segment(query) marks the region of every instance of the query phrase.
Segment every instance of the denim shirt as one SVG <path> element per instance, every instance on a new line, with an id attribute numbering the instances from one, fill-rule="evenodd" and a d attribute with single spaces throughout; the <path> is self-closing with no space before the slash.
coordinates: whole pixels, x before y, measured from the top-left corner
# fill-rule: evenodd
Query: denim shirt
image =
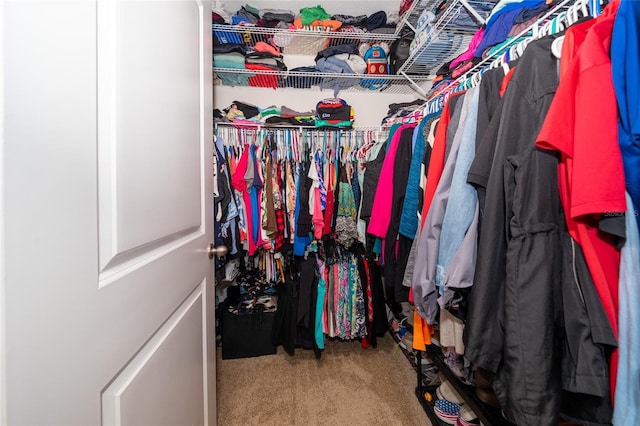
<path id="1" fill-rule="evenodd" d="M 442 225 L 449 197 L 455 164 L 459 149 L 465 124 L 468 117 L 467 113 L 472 95 L 469 90 L 464 96 L 460 112 L 460 118 L 457 129 L 450 124 L 447 133 L 447 140 L 451 132 L 455 134 L 450 151 L 446 158 L 444 168 L 428 211 L 417 248 L 415 261 L 413 290 L 414 294 L 414 302 L 419 314 L 426 320 L 428 324 L 433 324 L 438 314 L 438 299 L 439 295 L 436 289 L 435 275 Z"/>
<path id="2" fill-rule="evenodd" d="M 458 153 L 456 158 L 447 207 L 443 218 L 438 253 L 435 281 L 440 290 L 440 295 L 444 294 L 444 286 L 459 287 L 468 287 L 472 285 L 472 281 L 464 282 L 453 282 L 447 274 L 447 270 L 466 236 L 470 238 L 478 238 L 467 234 L 473 220 L 478 220 L 476 213 L 477 193 L 474 187 L 467 183 L 467 175 L 471 164 L 475 156 L 475 141 L 479 99 L 479 88 L 473 88 L 466 94 L 469 99 L 467 115 L 464 125 Z M 473 272 L 475 268 L 475 256 L 472 252 L 464 256 L 460 256 L 456 259 L 465 263 L 464 268 L 471 272 L 462 276 L 466 279 L 473 278 Z M 466 248 L 474 249 L 474 245 L 465 245 Z M 446 301 L 440 303 L 446 306 Z"/>
<path id="3" fill-rule="evenodd" d="M 619 285 L 619 298 L 621 302 L 619 306 L 619 360 L 615 393 L 615 402 L 613 418 L 613 425 L 628 425 L 636 423 L 640 412 L 638 405 L 640 398 L 640 386 L 639 382 L 640 370 L 638 366 L 638 349 L 640 345 L 640 311 L 638 307 L 640 303 L 640 237 L 636 220 L 637 212 L 629 194 L 626 194 L 628 209 L 626 216 L 626 242 L 621 252 L 620 278 Z"/>

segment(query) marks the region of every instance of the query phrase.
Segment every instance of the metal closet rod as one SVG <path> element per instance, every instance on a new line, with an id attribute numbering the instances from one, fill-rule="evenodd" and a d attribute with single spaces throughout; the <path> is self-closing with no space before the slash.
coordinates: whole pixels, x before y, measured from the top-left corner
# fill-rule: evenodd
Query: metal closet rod
<path id="1" fill-rule="evenodd" d="M 285 131 L 288 130 L 296 130 L 301 133 L 309 131 L 328 132 L 353 132 L 364 131 L 385 132 L 389 130 L 389 127 L 377 126 L 353 126 L 350 128 L 342 128 L 338 127 L 332 128 L 325 128 L 327 127 L 320 128 L 312 126 L 272 126 L 261 124 L 252 125 L 246 124 L 237 124 L 221 122 L 219 123 L 215 123 L 214 128 L 217 129 L 218 127 L 248 131 L 257 130 L 255 131 L 264 130 L 272 130 L 276 131 L 281 130 Z"/>

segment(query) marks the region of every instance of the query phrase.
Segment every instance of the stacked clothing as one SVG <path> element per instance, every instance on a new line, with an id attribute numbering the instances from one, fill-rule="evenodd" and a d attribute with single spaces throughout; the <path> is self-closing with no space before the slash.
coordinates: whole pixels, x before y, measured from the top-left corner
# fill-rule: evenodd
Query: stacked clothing
<path id="1" fill-rule="evenodd" d="M 270 106 L 262 110 L 260 114 L 262 123 L 272 125 L 315 126 L 315 111 L 299 112 L 285 106 L 278 107 L 280 106 Z"/>
<path id="2" fill-rule="evenodd" d="M 274 105 L 264 108 L 260 108 L 254 105 L 238 101 L 234 101 L 230 106 L 221 111 L 216 109 L 214 112 L 214 118 L 216 122 L 232 122 L 238 124 L 247 124 L 255 126 L 260 123 L 272 126 L 276 125 L 295 126 L 315 126 L 316 111 L 312 110 L 300 112 L 286 106 L 278 106 Z"/>
<path id="3" fill-rule="evenodd" d="M 367 67 L 365 61 L 359 54 L 358 45 L 354 44 L 343 44 L 329 47 L 317 53 L 315 60 L 317 68 L 323 73 L 346 74 L 362 74 L 366 73 Z M 334 90 L 334 96 L 337 96 L 339 91 L 359 84 L 361 79 L 355 78 L 342 78 L 324 77 L 321 83 L 321 88 L 329 88 Z"/>
<path id="4" fill-rule="evenodd" d="M 509 5 L 503 0 L 496 5 L 490 15 L 486 25 L 477 32 L 467 50 L 449 65 L 450 72 L 444 76 L 450 75 L 454 79 L 461 75 L 483 59 L 494 55 L 506 46 L 515 44 L 520 41 L 517 37 L 548 11 L 550 4 L 539 0 L 528 0 L 516 1 Z"/>
<path id="5" fill-rule="evenodd" d="M 243 45 L 235 43 L 226 43 L 222 44 L 214 44 L 213 51 L 213 65 L 220 68 L 241 69 L 246 69 L 245 63 L 246 59 L 246 50 Z M 218 72 L 217 77 L 226 85 L 236 86 L 249 85 L 249 75 L 230 72 Z"/>
<path id="6" fill-rule="evenodd" d="M 432 89 L 442 84 L 459 77 L 472 68 L 483 59 L 490 57 L 508 45 L 513 45 L 519 41 L 517 37 L 548 11 L 553 2 L 547 2 L 543 0 L 500 0 L 491 11 L 485 25 L 477 30 L 465 51 L 449 63 L 445 64 L 437 73 L 438 77 L 434 82 Z"/>
<path id="7" fill-rule="evenodd" d="M 417 98 L 415 101 L 403 103 L 394 103 L 389 105 L 387 116 L 384 117 L 381 124 L 384 127 L 389 127 L 394 124 L 401 123 L 410 123 L 419 121 L 422 117 L 422 108 L 424 101 Z"/>
<path id="8" fill-rule="evenodd" d="M 287 28 L 294 20 L 294 16 L 293 12 L 289 10 L 276 9 L 272 9 L 260 9 L 259 12 L 260 19 L 256 22 L 256 26 L 266 27 L 273 28 Z"/>
<path id="9" fill-rule="evenodd" d="M 306 88 L 310 88 L 313 86 L 321 86 L 322 78 L 314 75 L 312 76 L 304 76 L 294 75 L 289 73 L 284 83 L 286 87 L 296 88 L 301 89 Z M 291 69 L 290 71 L 300 73 L 307 73 L 314 74 L 319 72 L 318 68 L 314 66 L 302 66 Z"/>
<path id="10" fill-rule="evenodd" d="M 322 28 L 333 30 L 337 30 L 343 25 L 340 21 L 331 19 L 331 15 L 326 12 L 321 6 L 304 8 L 300 9 L 300 13 L 293 22 L 293 26 L 298 29 L 323 27 Z"/>
<path id="11" fill-rule="evenodd" d="M 246 54 L 245 65 L 247 69 L 259 71 L 286 71 L 287 67 L 282 60 L 282 56 L 278 49 L 264 42 L 257 42 L 253 48 L 253 51 Z M 256 75 L 249 78 L 248 82 L 250 86 L 259 87 L 270 87 L 276 89 L 279 85 L 279 75 Z"/>
<path id="12" fill-rule="evenodd" d="M 474 57 L 482 57 L 485 51 L 495 45 L 502 43 L 505 39 L 511 35 L 512 30 L 517 31 L 519 27 L 521 31 L 537 19 L 539 15 L 543 14 L 548 10 L 548 6 L 544 0 L 525 0 L 525 1 L 508 4 L 504 6 L 498 11 L 492 14 L 487 22 L 484 37 L 475 51 Z M 505 3 L 504 0 L 496 4 L 496 8 Z M 524 28 L 521 24 L 525 24 Z M 512 34 L 517 36 L 517 33 Z"/>
<path id="13" fill-rule="evenodd" d="M 270 8 L 262 9 L 258 9 L 248 4 L 243 6 L 234 14 L 230 17 L 221 9 L 213 8 L 213 22 L 217 24 L 247 25 L 271 28 L 288 28 L 290 24 L 294 22 L 294 14 L 291 10 L 274 9 Z"/>
<path id="14" fill-rule="evenodd" d="M 338 98 L 326 98 L 316 104 L 316 127 L 330 127 L 351 128 L 354 121 L 354 113 L 353 109 L 345 100 Z"/>
<path id="15" fill-rule="evenodd" d="M 337 14 L 332 16 L 331 19 L 343 23 L 341 25 L 358 27 L 362 28 L 366 28 L 367 16 L 365 15 L 354 16 L 348 15 Z"/>
<path id="16" fill-rule="evenodd" d="M 237 122 L 244 121 L 249 122 L 254 125 L 260 121 L 260 109 L 254 105 L 238 101 L 234 101 L 230 106 L 221 111 L 219 110 L 214 110 L 214 120 L 217 122 Z"/>

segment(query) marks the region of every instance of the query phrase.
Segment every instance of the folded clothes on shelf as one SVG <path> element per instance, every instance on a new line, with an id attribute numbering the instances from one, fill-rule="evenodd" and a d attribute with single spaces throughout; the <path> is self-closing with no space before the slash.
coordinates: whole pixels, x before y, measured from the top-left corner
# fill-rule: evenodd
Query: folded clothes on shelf
<path id="1" fill-rule="evenodd" d="M 298 88 L 310 88 L 313 86 L 320 86 L 322 78 L 314 75 L 310 76 L 303 76 L 295 75 L 290 73 L 286 78 L 284 82 L 285 87 Z M 311 74 L 320 72 L 317 67 L 313 66 L 314 67 L 297 67 L 290 70 L 291 72 L 302 73 L 307 73 Z"/>

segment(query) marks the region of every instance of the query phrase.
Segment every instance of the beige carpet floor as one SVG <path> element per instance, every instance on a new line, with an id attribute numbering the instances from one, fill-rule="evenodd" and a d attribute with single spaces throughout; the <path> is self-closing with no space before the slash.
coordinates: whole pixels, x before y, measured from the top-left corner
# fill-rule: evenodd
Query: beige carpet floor
<path id="1" fill-rule="evenodd" d="M 217 420 L 219 426 L 250 425 L 329 425 L 333 426 L 352 425 L 431 425 L 414 393 L 416 382 L 415 374 L 409 362 L 390 336 L 386 335 L 378 341 L 377 349 L 362 349 L 358 342 L 330 341 L 327 345 L 320 360 L 316 360 L 312 351 L 297 350 L 293 358 L 280 349 L 276 355 L 234 360 L 222 360 L 219 348 L 217 356 Z"/>

